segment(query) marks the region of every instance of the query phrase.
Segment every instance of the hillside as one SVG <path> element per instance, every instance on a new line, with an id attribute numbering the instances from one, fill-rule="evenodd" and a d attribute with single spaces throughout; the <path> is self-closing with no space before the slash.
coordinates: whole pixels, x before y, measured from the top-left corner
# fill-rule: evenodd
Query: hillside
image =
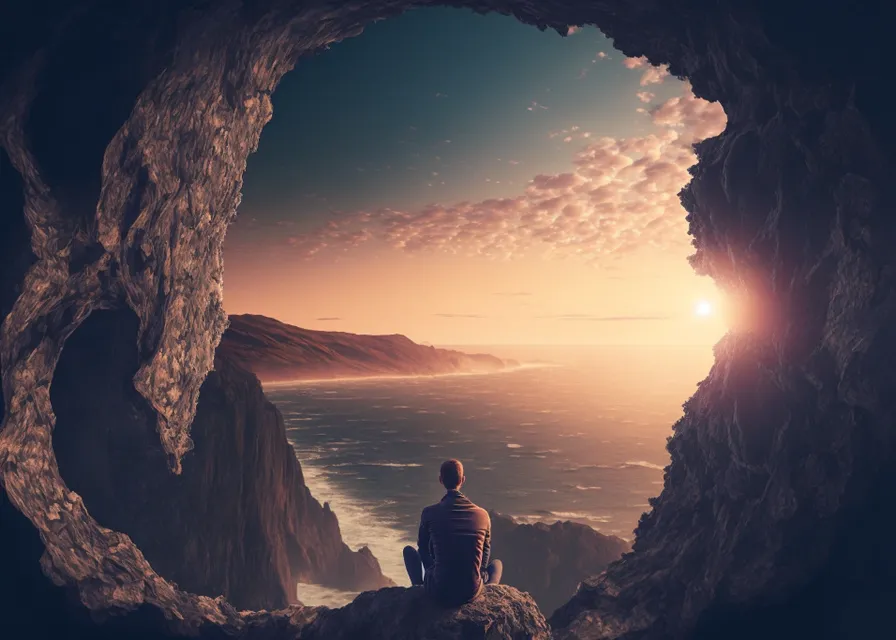
<path id="1" fill-rule="evenodd" d="M 393 375 L 429 375 L 451 373 L 495 372 L 518 364 L 485 354 L 469 354 L 458 351 L 420 345 L 401 335 L 369 335 L 301 329 L 261 315 L 233 315 L 216 353 L 254 372 L 264 382 L 307 379 Z"/>

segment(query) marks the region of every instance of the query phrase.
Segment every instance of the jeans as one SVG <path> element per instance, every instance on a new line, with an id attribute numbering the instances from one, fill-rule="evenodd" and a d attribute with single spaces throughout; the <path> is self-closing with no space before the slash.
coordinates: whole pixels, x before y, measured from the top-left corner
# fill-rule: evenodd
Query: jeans
<path id="1" fill-rule="evenodd" d="M 424 585 L 424 568 L 418 550 L 411 546 L 406 546 L 403 551 L 404 562 L 412 585 Z M 503 568 L 503 563 L 499 560 L 495 559 L 490 561 L 486 569 L 482 573 L 482 580 L 484 584 L 499 584 L 502 576 Z"/>

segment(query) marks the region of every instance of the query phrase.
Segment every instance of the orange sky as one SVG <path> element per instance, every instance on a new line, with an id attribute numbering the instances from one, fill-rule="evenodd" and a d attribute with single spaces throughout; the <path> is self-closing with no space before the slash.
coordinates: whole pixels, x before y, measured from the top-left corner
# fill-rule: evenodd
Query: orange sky
<path id="1" fill-rule="evenodd" d="M 719 307 L 724 303 L 710 279 L 696 276 L 685 259 L 693 251 L 677 193 L 690 177 L 687 170 L 695 161 L 691 143 L 722 131 L 726 119 L 721 107 L 695 98 L 686 84 L 668 77 L 665 71 L 616 53 L 595 57 L 592 63 L 612 65 L 615 73 L 631 74 L 631 125 L 618 137 L 592 133 L 600 118 L 544 129 L 537 137 L 567 155 L 565 163 L 539 164 L 537 149 L 526 159 L 497 159 L 529 174 L 519 184 L 489 185 L 488 197 L 468 187 L 426 203 L 407 203 L 395 189 L 395 204 L 337 212 L 323 222 L 301 224 L 301 208 L 271 224 L 243 215 L 231 231 L 225 251 L 225 303 L 228 313 L 259 313 L 307 328 L 368 333 L 402 333 L 417 341 L 438 344 L 714 344 L 726 329 Z M 704 317 L 694 312 L 700 301 L 710 302 L 713 312 Z M 265 242 L 244 240 L 264 225 Z"/>
<path id="2" fill-rule="evenodd" d="M 263 313 L 306 328 L 372 333 L 402 333 L 417 341 L 441 344 L 714 344 L 726 330 L 717 306 L 722 301 L 710 279 L 697 277 L 686 262 L 687 249 L 645 251 L 622 260 L 610 271 L 574 260 L 526 258 L 503 260 L 445 254 L 413 254 L 366 247 L 327 264 L 283 261 L 273 278 L 267 264 L 243 264 L 239 270 L 226 271 L 227 308 L 230 313 Z M 697 315 L 694 308 L 702 299 L 712 303 L 716 312 L 707 317 Z"/>

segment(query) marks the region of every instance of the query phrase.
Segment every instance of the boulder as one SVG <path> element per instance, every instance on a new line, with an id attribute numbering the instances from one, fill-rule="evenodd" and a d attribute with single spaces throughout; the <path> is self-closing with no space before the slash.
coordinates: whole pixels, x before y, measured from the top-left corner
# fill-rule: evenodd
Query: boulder
<path id="1" fill-rule="evenodd" d="M 432 602 L 421 587 L 402 588 L 398 587 L 362 593 L 350 604 L 339 609 L 321 609 L 312 623 L 302 629 L 299 638 L 303 640 L 354 640 L 360 638 L 374 640 L 549 640 L 551 634 L 544 617 L 530 595 L 504 585 L 489 585 L 477 599 L 459 608 L 446 609 Z"/>

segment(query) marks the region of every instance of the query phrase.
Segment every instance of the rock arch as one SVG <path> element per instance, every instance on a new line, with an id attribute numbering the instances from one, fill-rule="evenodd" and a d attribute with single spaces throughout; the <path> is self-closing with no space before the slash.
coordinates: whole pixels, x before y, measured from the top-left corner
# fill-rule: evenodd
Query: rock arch
<path id="1" fill-rule="evenodd" d="M 3 235 L 0 356 L 5 412 L 0 444 L 4 523 L 21 512 L 41 538 L 43 571 L 57 584 L 74 590 L 88 611 L 151 611 L 173 633 L 220 627 L 245 630 L 248 621 L 225 602 L 183 593 L 154 573 L 129 537 L 98 526 L 59 475 L 51 444 L 54 417 L 48 388 L 64 341 L 94 309 L 128 306 L 138 315 L 141 366 L 134 384 L 155 412 L 159 436 L 173 472 L 190 446 L 189 431 L 199 392 L 223 329 L 221 242 L 238 204 L 243 169 L 271 112 L 270 94 L 299 58 L 404 9 L 440 3 L 511 14 L 524 22 L 565 33 L 567 25 L 596 24 L 629 56 L 643 56 L 690 80 L 696 95 L 722 103 L 729 117 L 726 132 L 699 145 L 693 180 L 682 194 L 695 244 L 694 268 L 715 278 L 741 305 L 742 325 L 717 346 L 715 365 L 676 425 L 664 490 L 640 524 L 634 553 L 588 584 L 552 621 L 562 636 L 599 638 L 684 636 L 698 629 L 717 629 L 757 610 L 768 620 L 796 620 L 807 592 L 824 597 L 830 621 L 855 610 L 857 596 L 831 596 L 839 580 L 857 594 L 881 595 L 895 565 L 884 536 L 859 529 L 870 524 L 892 530 L 893 515 L 874 515 L 876 503 L 892 498 L 896 336 L 893 251 L 894 154 L 896 131 L 885 102 L 888 68 L 875 44 L 884 39 L 885 2 L 793 3 L 675 0 L 475 0 L 435 3 L 398 0 L 303 3 L 281 0 L 202 2 L 53 3 L 35 2 L 0 27 L 5 62 L 0 79 L 0 195 L 11 233 Z M 31 237 L 26 246 L 21 224 L 23 214 Z"/>

